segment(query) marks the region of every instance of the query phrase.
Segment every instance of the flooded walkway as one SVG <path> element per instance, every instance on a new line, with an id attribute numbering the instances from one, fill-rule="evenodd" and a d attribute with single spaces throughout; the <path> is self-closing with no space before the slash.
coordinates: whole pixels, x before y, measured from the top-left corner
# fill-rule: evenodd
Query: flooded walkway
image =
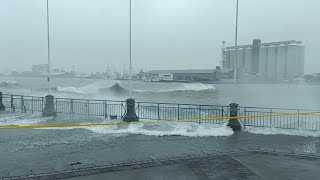
<path id="1" fill-rule="evenodd" d="M 320 144 L 319 137 L 310 137 L 279 135 L 265 135 L 253 134 L 246 132 L 239 132 L 232 135 L 222 136 L 197 137 L 177 136 L 167 136 L 145 135 L 126 133 L 111 134 L 107 132 L 103 133 L 98 133 L 89 129 L 26 129 L 22 130 L 0 130 L 0 178 L 33 174 L 38 174 L 73 169 L 75 162 L 79 166 L 88 167 L 111 164 L 118 164 L 122 162 L 127 162 L 142 161 L 150 159 L 160 159 L 164 157 L 177 157 L 185 155 L 200 155 L 206 154 L 238 152 L 245 150 L 265 150 L 278 152 L 320 154 Z M 240 160 L 249 165 L 255 166 L 252 161 L 247 162 L 240 158 Z M 259 159 L 249 158 L 247 159 L 255 161 L 259 164 Z"/>

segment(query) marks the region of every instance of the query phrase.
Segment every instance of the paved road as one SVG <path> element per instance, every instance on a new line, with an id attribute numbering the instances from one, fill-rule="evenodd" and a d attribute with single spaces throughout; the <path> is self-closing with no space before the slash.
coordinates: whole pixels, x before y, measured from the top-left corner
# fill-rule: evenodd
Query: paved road
<path id="1" fill-rule="evenodd" d="M 93 164 L 97 165 L 115 162 L 127 161 L 131 159 L 142 160 L 150 157 L 154 158 L 166 156 L 176 156 L 184 153 L 191 154 L 199 154 L 204 152 L 215 152 L 219 151 L 223 152 L 234 151 L 244 148 L 257 149 L 259 148 L 272 150 L 274 149 L 286 151 L 320 153 L 320 147 L 319 138 L 290 136 L 282 135 L 260 135 L 243 132 L 225 137 L 198 137 L 168 136 L 158 137 L 154 136 L 123 134 L 99 134 L 89 130 L 83 129 L 55 130 L 34 130 L 30 129 L 28 130 L 0 130 L 0 177 L 29 174 L 31 169 L 33 173 L 38 173 L 71 168 L 70 163 L 79 162 L 84 165 Z"/>

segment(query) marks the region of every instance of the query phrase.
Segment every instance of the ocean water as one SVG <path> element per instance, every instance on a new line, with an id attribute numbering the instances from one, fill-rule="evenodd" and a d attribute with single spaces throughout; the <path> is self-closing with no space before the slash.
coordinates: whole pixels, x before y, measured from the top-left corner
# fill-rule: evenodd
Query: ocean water
<path id="1" fill-rule="evenodd" d="M 133 81 L 133 96 L 137 101 L 154 102 L 187 103 L 192 104 L 227 105 L 234 102 L 240 104 L 240 106 L 246 106 L 292 108 L 311 109 L 317 110 L 320 109 L 320 85 L 296 84 L 238 84 L 236 87 L 232 84 L 213 84 L 191 83 L 161 82 L 147 82 Z M 129 97 L 129 81 L 102 80 L 92 79 L 79 79 L 57 78 L 51 80 L 54 88 L 53 95 L 57 97 L 86 98 L 95 99 L 124 100 Z M 47 95 L 47 88 L 48 84 L 45 78 L 24 78 L 0 77 L 0 90 L 4 93 L 8 93 L 28 95 L 43 96 Z"/>

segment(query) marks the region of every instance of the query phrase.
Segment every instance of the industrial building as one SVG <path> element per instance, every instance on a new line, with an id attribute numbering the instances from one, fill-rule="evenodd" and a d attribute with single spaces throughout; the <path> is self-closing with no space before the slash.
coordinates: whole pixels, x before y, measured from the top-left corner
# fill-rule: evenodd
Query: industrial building
<path id="1" fill-rule="evenodd" d="M 236 59 L 237 69 L 239 73 L 253 74 L 258 75 L 260 79 L 267 80 L 291 80 L 304 75 L 304 64 L 305 48 L 301 41 L 285 41 L 265 43 L 261 43 L 261 39 L 255 39 L 252 44 L 248 45 L 243 45 L 237 46 L 237 52 L 235 46 L 225 47 L 222 50 L 222 72 L 229 72 L 234 70 L 234 64 Z"/>
<path id="2" fill-rule="evenodd" d="M 47 65 L 49 64 L 40 64 L 38 65 L 33 65 L 32 68 L 32 72 L 38 74 L 48 73 L 49 66 Z"/>
<path id="3" fill-rule="evenodd" d="M 181 70 L 154 70 L 148 71 L 145 75 L 145 77 L 149 77 L 152 79 L 158 79 L 154 81 L 166 81 L 187 82 L 210 82 L 215 81 L 220 79 L 221 74 L 221 70 L 219 66 L 218 66 L 214 69 L 201 69 Z"/>

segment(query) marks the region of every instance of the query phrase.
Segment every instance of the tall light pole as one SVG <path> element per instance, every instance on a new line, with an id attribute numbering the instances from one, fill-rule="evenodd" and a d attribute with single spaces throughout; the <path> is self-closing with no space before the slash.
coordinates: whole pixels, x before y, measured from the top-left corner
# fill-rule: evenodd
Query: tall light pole
<path id="1" fill-rule="evenodd" d="M 48 69 L 48 75 L 47 79 L 49 84 L 49 95 L 46 96 L 45 99 L 44 109 L 42 111 L 42 116 L 45 117 L 56 116 L 57 114 L 54 107 L 54 98 L 51 94 L 51 70 L 50 53 L 50 38 L 49 13 L 49 0 L 46 1 L 47 9 L 47 45 Z"/>
<path id="2" fill-rule="evenodd" d="M 126 122 L 135 122 L 139 121 L 139 117 L 136 115 L 135 110 L 135 99 L 132 98 L 132 5 L 131 0 L 129 0 L 129 80 L 130 88 L 129 93 L 130 91 L 130 98 L 126 100 L 127 111 L 125 116 L 123 117 L 123 121 Z"/>
<path id="3" fill-rule="evenodd" d="M 48 91 L 49 89 L 49 95 L 51 95 L 51 67 L 50 50 L 50 27 L 49 10 L 49 0 L 46 1 L 47 9 L 47 51 L 48 67 L 48 73 L 47 80 L 49 84 Z"/>
<path id="4" fill-rule="evenodd" d="M 237 78 L 237 67 L 238 51 L 238 14 L 239 0 L 237 0 L 236 7 L 236 20 L 235 35 L 235 53 L 234 68 L 234 99 L 236 98 Z"/>
<path id="5" fill-rule="evenodd" d="M 129 90 L 130 98 L 132 98 L 132 4 L 131 0 L 129 0 Z"/>

